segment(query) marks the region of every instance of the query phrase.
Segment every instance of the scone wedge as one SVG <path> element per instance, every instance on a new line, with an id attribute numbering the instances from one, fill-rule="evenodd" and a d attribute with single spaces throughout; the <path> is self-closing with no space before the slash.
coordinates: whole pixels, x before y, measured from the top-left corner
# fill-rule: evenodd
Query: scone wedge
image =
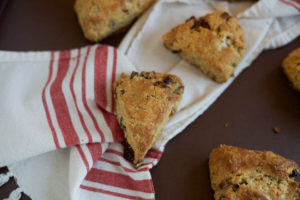
<path id="1" fill-rule="evenodd" d="M 74 9 L 77 14 L 79 23 L 83 31 L 85 37 L 90 41 L 97 42 L 110 35 L 115 32 L 116 32 L 132 23 L 135 18 L 137 17 L 149 7 L 150 7 L 154 0 L 76 0 L 75 2 Z"/>
<path id="2" fill-rule="evenodd" d="M 223 82 L 227 81 L 229 77 L 234 75 L 235 68 L 239 63 L 244 53 L 245 44 L 243 31 L 236 17 L 231 17 L 228 13 L 224 12 L 222 13 L 211 13 L 198 19 L 192 17 L 183 24 L 179 25 L 171 30 L 163 36 L 163 43 L 166 48 L 177 54 L 190 63 L 197 67 L 210 78 L 218 82 Z"/>
<path id="3" fill-rule="evenodd" d="M 292 85 L 296 90 L 300 91 L 300 48 L 298 48 L 294 50 L 283 60 L 282 65 L 284 73 L 285 73 Z"/>
<path id="4" fill-rule="evenodd" d="M 300 183 L 295 181 L 294 179 L 300 171 L 298 165 L 293 161 L 268 151 L 257 151 L 231 146 L 222 145 L 213 150 L 210 156 L 209 164 L 211 181 L 211 185 L 214 191 L 214 196 L 216 200 L 296 200 L 300 199 Z"/>
<path id="5" fill-rule="evenodd" d="M 137 168 L 143 160 L 148 151 L 159 136 L 164 126 L 167 122 L 175 113 L 183 94 L 184 88 L 180 78 L 175 75 L 152 72 L 132 72 L 132 75 L 121 74 L 120 79 L 114 83 L 114 96 L 116 103 L 116 113 L 119 124 L 125 135 L 126 141 L 126 145 L 124 153 L 124 157 L 131 162 Z"/>

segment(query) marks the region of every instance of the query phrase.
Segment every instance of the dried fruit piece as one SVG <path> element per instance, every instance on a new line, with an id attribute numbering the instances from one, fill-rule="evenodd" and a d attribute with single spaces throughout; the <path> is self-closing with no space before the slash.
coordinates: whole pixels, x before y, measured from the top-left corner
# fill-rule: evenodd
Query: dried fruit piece
<path id="1" fill-rule="evenodd" d="M 274 133 L 278 134 L 280 132 L 280 128 L 278 127 L 274 127 L 273 130 Z"/>

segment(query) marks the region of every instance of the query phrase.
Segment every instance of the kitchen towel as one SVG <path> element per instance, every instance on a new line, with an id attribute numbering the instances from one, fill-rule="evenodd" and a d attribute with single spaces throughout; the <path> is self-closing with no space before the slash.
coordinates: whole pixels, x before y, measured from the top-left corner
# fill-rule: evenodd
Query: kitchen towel
<path id="1" fill-rule="evenodd" d="M 0 129 L 1 135 L 0 146 L 0 166 L 8 165 L 10 170 L 16 177 L 22 189 L 33 199 L 89 199 L 98 198 L 104 199 L 119 198 L 132 199 L 136 198 L 147 199 L 154 199 L 154 191 L 149 170 L 159 159 L 161 152 L 153 149 L 147 154 L 144 164 L 136 171 L 123 157 L 123 146 L 124 138 L 114 115 L 114 104 L 112 92 L 113 81 L 123 72 L 127 73 L 136 70 L 126 57 L 115 48 L 102 45 L 95 45 L 78 49 L 53 52 L 31 52 L 27 53 L 7 52 L 0 52 L 0 82 L 2 86 L 0 92 L 1 100 Z"/>
<path id="2" fill-rule="evenodd" d="M 252 62 L 263 49 L 277 48 L 290 42 L 300 34 L 299 1 L 277 0 L 262 0 L 255 3 L 229 3 L 222 1 L 176 1 L 166 0 L 159 2 L 139 19 L 124 39 L 118 50 L 108 46 L 96 45 L 68 51 L 48 52 L 0 52 L 0 82 L 2 87 L 0 91 L 0 131 L 1 135 L 0 146 L 0 166 L 8 165 L 10 170 L 17 178 L 22 189 L 33 199 L 155 199 L 154 192 L 149 169 L 156 165 L 167 142 L 180 132 L 197 117 L 204 112 L 231 83 L 234 77 L 222 84 L 213 82 L 195 68 L 164 48 L 161 41 L 161 36 L 173 27 L 183 22 L 192 15 L 199 17 L 213 11 L 225 11 L 238 16 L 245 33 L 246 45 L 245 56 L 235 71 L 235 77 Z M 114 105 L 112 91 L 112 84 L 122 72 L 129 73 L 133 71 L 154 71 L 174 73 L 181 77 L 185 85 L 185 92 L 177 113 L 165 127 L 161 136 L 147 155 L 141 167 L 137 171 L 122 157 L 124 139 L 114 116 Z"/>

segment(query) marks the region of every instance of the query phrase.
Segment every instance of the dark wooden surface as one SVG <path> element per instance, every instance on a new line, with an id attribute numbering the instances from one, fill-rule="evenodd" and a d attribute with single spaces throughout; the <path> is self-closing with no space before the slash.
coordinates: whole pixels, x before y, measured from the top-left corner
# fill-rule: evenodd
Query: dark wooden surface
<path id="1" fill-rule="evenodd" d="M 282 72 L 280 65 L 282 60 L 293 49 L 300 46 L 300 36 L 288 45 L 278 49 L 264 52 L 252 63 L 251 67 L 245 70 L 209 109 L 179 135 L 169 142 L 159 164 L 152 169 L 152 173 L 157 200 L 173 199 L 195 199 L 208 200 L 213 198 L 209 180 L 208 167 L 208 158 L 211 150 L 221 144 L 234 145 L 252 149 L 271 150 L 281 155 L 294 160 L 300 165 L 300 94 L 292 89 Z M 17 51 L 32 50 L 57 50 L 81 47 L 90 43 L 83 36 L 74 13 L 72 0 L 29 0 L 25 1 L 9 0 L 0 18 L 0 49 Z M 0 187 L 0 199 L 7 197 L 9 191 L 17 187 L 16 183 L 12 179 L 9 184 Z M 120 42 L 125 33 L 121 33 L 104 40 L 103 43 L 115 46 Z M 281 131 L 278 135 L 272 131 L 273 127 L 279 127 Z M 4 173 L 5 168 L 1 168 L 0 173 Z M 25 194 L 21 199 L 29 199 Z M 226 129 L 224 126 L 227 121 L 229 125 Z"/>

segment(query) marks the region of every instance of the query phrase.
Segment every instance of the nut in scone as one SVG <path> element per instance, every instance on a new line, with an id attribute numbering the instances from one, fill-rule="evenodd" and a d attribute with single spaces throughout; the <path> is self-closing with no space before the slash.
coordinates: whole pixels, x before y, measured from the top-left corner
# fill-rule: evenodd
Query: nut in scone
<path id="1" fill-rule="evenodd" d="M 216 200 L 292 200 L 296 200 L 300 199 L 300 183 L 295 182 L 294 178 L 300 172 L 299 168 L 295 162 L 273 153 L 269 151 L 254 151 L 232 146 L 222 145 L 212 151 L 209 162 L 211 185 L 214 191 L 214 196 Z"/>
<path id="2" fill-rule="evenodd" d="M 229 77 L 234 75 L 234 70 L 239 63 L 244 53 L 244 33 L 238 22 L 237 18 L 231 16 L 227 13 L 212 13 L 198 19 L 192 17 L 182 24 L 174 28 L 163 36 L 163 42 L 166 48 L 177 54 L 195 66 L 199 68 L 212 79 L 218 82 L 225 82 Z"/>
<path id="3" fill-rule="evenodd" d="M 74 8 L 77 14 L 79 22 L 83 31 L 84 35 L 88 40 L 96 42 L 99 41 L 124 27 L 128 26 L 131 22 L 151 5 L 155 0 L 76 0 Z"/>
<path id="4" fill-rule="evenodd" d="M 296 90 L 300 91 L 300 48 L 297 48 L 288 55 L 288 57 L 283 60 L 282 65 L 284 71 L 286 75 Z"/>
<path id="5" fill-rule="evenodd" d="M 182 96 L 184 88 L 180 78 L 174 75 L 151 72 L 132 72 L 132 75 L 122 74 L 119 80 L 114 83 L 114 96 L 116 103 L 116 109 L 117 119 L 126 139 L 126 147 L 124 151 L 124 157 L 131 162 L 132 162 L 135 167 L 138 167 L 148 151 L 159 136 L 164 126 L 175 113 Z"/>

